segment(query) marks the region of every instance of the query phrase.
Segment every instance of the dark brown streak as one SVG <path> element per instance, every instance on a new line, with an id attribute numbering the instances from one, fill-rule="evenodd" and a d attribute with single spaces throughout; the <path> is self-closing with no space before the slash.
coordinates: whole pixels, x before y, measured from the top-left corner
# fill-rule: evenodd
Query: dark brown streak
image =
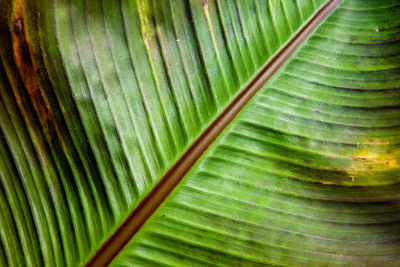
<path id="1" fill-rule="evenodd" d="M 23 59 L 24 63 L 30 67 L 33 67 L 33 64 L 32 59 L 30 55 L 29 48 L 26 40 L 25 35 L 24 23 L 23 18 L 19 18 L 15 20 L 13 24 L 14 28 L 14 34 L 17 36 L 20 49 L 21 57 Z"/>
<path id="2" fill-rule="evenodd" d="M 37 111 L 39 119 L 44 128 L 46 136 L 51 140 L 54 135 L 56 127 L 55 119 L 47 101 L 40 91 L 40 84 L 39 79 L 34 62 L 29 41 L 27 37 L 27 33 L 22 14 L 13 20 L 12 27 L 13 25 L 13 38 L 14 58 L 24 84 L 35 109 Z M 21 96 L 16 95 L 18 100 Z"/>
<path id="3" fill-rule="evenodd" d="M 204 152 L 233 119 L 238 113 L 254 95 L 277 70 L 294 51 L 327 15 L 331 13 L 341 0 L 331 0 L 316 13 L 308 22 L 269 62 L 249 84 L 217 118 L 164 176 L 148 195 L 144 198 L 138 206 L 128 217 L 125 221 L 102 246 L 90 260 L 86 266 L 105 266 L 109 264 L 147 220 L 167 197 Z"/>

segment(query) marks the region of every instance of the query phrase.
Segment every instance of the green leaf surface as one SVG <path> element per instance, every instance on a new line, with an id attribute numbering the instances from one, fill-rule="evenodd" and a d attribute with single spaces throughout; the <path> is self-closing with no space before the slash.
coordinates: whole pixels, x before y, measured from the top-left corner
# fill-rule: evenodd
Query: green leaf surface
<path id="1" fill-rule="evenodd" d="M 135 208 L 143 198 L 203 131 L 261 69 L 268 61 L 320 7 L 326 1 L 318 0 L 284 1 L 219 1 L 141 0 L 119 1 L 46 0 L 30 1 L 17 0 L 0 2 L 0 241 L 0 265 L 21 266 L 72 266 L 84 264 Z"/>
<path id="2" fill-rule="evenodd" d="M 400 148 L 400 1 L 344 0 L 237 116 L 162 205 L 113 261 L 112 266 L 259 266 L 272 265 L 295 266 L 400 266 Z"/>

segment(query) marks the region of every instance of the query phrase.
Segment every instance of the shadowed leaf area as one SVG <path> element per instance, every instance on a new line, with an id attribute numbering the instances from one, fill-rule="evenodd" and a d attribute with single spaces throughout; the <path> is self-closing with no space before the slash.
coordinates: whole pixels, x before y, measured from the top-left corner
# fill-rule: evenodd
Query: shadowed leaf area
<path id="1" fill-rule="evenodd" d="M 83 266 L 115 231 L 177 160 L 271 59 L 327 1 L 321 0 L 236 0 L 129 0 L 125 1 L 53 0 L 24 1 L 15 0 L 0 2 L 0 266 Z M 171 194 L 112 262 L 111 266 L 254 266 L 277 265 L 300 266 L 400 266 L 400 0 L 343 0 L 243 109 L 193 167 Z"/>

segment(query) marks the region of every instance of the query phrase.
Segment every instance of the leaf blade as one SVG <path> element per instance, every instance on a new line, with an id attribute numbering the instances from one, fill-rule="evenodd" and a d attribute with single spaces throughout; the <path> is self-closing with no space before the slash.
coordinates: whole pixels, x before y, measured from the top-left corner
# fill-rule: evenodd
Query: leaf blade
<path id="1" fill-rule="evenodd" d="M 248 19 L 252 20 L 248 29 L 255 32 L 245 36 L 236 29 L 235 38 L 228 40 L 228 29 L 220 17 L 221 7 L 213 1 L 191 1 L 187 4 L 180 1 L 163 2 L 163 9 L 149 1 L 134 1 L 115 4 L 60 0 L 35 2 L 15 1 L 10 11 L 20 11 L 18 21 L 9 20 L 10 14 L 2 14 L 1 37 L 5 44 L 1 51 L 1 62 L 11 86 L 4 88 L 3 102 L 10 95 L 9 104 L 20 110 L 15 115 L 28 132 L 20 135 L 20 140 L 11 139 L 14 129 L 4 122 L 0 124 L 1 129 L 5 134 L 7 147 L 19 147 L 18 142 L 26 144 L 27 154 L 12 154 L 12 159 L 20 189 L 33 198 L 23 202 L 24 207 L 32 210 L 34 229 L 37 233 L 35 252 L 27 252 L 27 258 L 37 258 L 36 265 L 58 266 L 82 264 L 122 222 L 152 187 L 208 125 L 229 103 L 272 55 L 295 32 L 289 32 L 279 44 L 272 39 L 275 48 L 265 54 L 255 55 L 267 50 L 263 46 L 264 37 L 257 35 L 259 25 L 253 17 L 245 15 L 253 11 L 240 4 L 229 10 L 237 23 L 246 26 Z M 17 64 L 12 56 L 20 57 L 18 50 L 11 48 L 19 40 L 29 47 L 27 55 L 32 61 L 28 76 L 22 74 L 24 65 Z M 247 55 L 249 49 L 253 49 L 252 57 L 246 56 L 247 71 L 238 78 L 236 74 L 241 72 L 242 64 L 233 64 L 237 56 Z M 21 23 L 19 32 L 10 33 L 10 24 Z M 1 254 L 12 260 L 18 256 L 2 250 Z M 241 45 L 239 55 L 232 51 Z M 167 17 L 168 10 L 172 11 L 172 18 Z M 176 58 L 168 58 L 174 50 Z M 2 225 L 2 231 L 10 229 Z M 180 61 L 182 65 L 176 69 Z"/>
<path id="2" fill-rule="evenodd" d="M 320 26 L 231 123 L 162 205 L 134 237 L 113 262 L 113 266 L 125 266 L 144 259 L 162 264 L 178 266 L 184 260 L 196 265 L 199 260 L 214 265 L 271 265 L 327 266 L 372 264 L 394 266 L 398 264 L 399 242 L 398 178 L 400 171 L 398 164 L 399 121 L 398 112 L 399 61 L 388 56 L 384 65 L 370 60 L 369 56 L 379 57 L 386 51 L 378 46 L 370 46 L 370 40 L 384 44 L 398 41 L 400 34 L 376 34 L 375 27 L 363 21 L 374 21 L 383 28 L 387 25 L 397 27 L 389 21 L 388 16 L 397 16 L 390 3 L 384 8 L 375 1 L 347 1 L 343 2 Z M 336 47 L 358 52 L 354 54 L 320 53 L 310 58 L 309 50 L 321 47 L 329 51 L 331 42 Z M 350 25 L 364 29 L 343 33 L 340 47 L 331 32 L 340 32 Z M 344 20 L 343 24 L 331 24 L 343 15 L 353 20 Z M 378 13 L 365 10 L 365 6 L 379 7 Z M 353 47 L 354 32 L 363 36 L 354 40 L 359 50 Z M 305 82 L 304 77 L 313 79 Z"/>

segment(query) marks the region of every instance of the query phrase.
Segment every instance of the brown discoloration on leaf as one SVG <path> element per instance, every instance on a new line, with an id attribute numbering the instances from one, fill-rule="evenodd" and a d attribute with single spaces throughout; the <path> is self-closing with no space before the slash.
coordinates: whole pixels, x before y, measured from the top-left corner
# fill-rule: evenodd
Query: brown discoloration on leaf
<path id="1" fill-rule="evenodd" d="M 37 114 L 41 124 L 48 139 L 52 140 L 57 132 L 57 126 L 56 121 L 48 100 L 40 89 L 40 82 L 35 61 L 32 53 L 32 49 L 24 18 L 24 0 L 18 0 L 14 2 L 13 11 L 14 11 L 12 19 L 12 33 L 13 51 L 15 62 L 23 82 L 27 91 L 27 94 Z M 61 137 L 60 139 L 60 143 L 66 153 L 67 149 Z M 21 97 L 16 96 L 17 100 Z M 21 105 L 21 101 L 17 101 Z"/>
<path id="2" fill-rule="evenodd" d="M 23 17 L 22 19 L 21 17 L 16 19 L 13 23 L 13 32 L 16 37 L 18 46 L 18 49 L 20 53 L 20 58 L 19 56 L 20 61 L 23 61 L 23 65 L 24 64 L 30 67 L 33 67 L 33 64 L 32 59 L 30 55 L 30 49 L 29 45 L 26 40 L 24 24 Z"/>

